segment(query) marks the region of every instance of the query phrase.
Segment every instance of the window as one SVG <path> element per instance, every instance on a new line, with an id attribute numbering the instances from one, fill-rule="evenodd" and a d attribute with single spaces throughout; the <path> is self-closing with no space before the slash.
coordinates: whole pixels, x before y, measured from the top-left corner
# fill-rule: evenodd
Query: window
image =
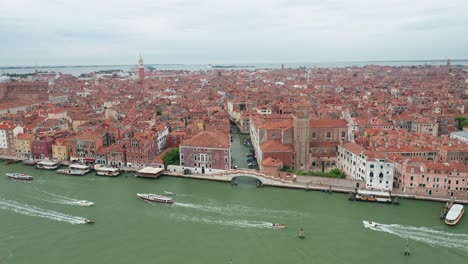
<path id="1" fill-rule="evenodd" d="M 370 168 L 374 168 L 374 165 L 370 165 Z"/>
<path id="2" fill-rule="evenodd" d="M 331 132 L 327 132 L 327 138 L 330 138 L 331 136 Z"/>

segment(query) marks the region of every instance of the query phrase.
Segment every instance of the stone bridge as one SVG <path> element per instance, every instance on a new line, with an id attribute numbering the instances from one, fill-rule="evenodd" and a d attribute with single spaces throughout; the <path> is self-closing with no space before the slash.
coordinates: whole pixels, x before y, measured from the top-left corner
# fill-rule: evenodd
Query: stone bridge
<path id="1" fill-rule="evenodd" d="M 236 177 L 248 177 L 253 178 L 259 181 L 261 186 L 262 185 L 269 185 L 288 184 L 292 183 L 292 181 L 286 180 L 279 178 L 274 177 L 255 170 L 247 169 L 232 169 L 223 173 L 215 174 L 210 174 L 210 176 L 218 177 L 222 177 L 225 181 L 229 181 L 235 185 Z"/>

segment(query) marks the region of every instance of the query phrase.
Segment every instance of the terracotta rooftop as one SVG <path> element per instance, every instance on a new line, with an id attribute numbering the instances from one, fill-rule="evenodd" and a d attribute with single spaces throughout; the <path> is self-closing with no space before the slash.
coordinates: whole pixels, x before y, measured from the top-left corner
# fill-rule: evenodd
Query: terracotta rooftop
<path id="1" fill-rule="evenodd" d="M 262 152 L 292 152 L 293 150 L 293 146 L 290 144 L 283 144 L 282 145 L 281 140 L 275 139 L 274 140 L 270 140 L 262 143 L 260 145 L 261 150 L 262 148 Z"/>
<path id="2" fill-rule="evenodd" d="M 346 120 L 342 119 L 322 119 L 312 120 L 311 118 L 310 123 L 310 128 L 345 128 L 347 127 L 347 123 Z"/>
<path id="3" fill-rule="evenodd" d="M 217 148 L 230 148 L 230 143 L 229 134 L 220 132 L 206 131 L 202 131 L 190 139 L 185 141 L 180 144 L 182 146 L 194 147 Z"/>

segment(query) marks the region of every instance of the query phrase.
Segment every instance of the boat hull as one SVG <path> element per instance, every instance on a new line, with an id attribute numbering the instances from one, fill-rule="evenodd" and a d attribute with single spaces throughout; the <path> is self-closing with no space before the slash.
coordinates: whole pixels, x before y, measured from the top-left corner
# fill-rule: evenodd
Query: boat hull
<path id="1" fill-rule="evenodd" d="M 31 181 L 35 178 L 29 177 L 25 178 L 21 178 L 12 176 L 6 176 L 10 179 L 15 180 L 27 181 Z"/>
<path id="2" fill-rule="evenodd" d="M 167 204 L 172 204 L 175 202 L 171 199 L 165 198 L 166 199 L 161 199 L 148 197 L 143 195 L 138 195 L 137 193 L 138 198 L 139 198 L 146 201 L 151 202 Z"/>

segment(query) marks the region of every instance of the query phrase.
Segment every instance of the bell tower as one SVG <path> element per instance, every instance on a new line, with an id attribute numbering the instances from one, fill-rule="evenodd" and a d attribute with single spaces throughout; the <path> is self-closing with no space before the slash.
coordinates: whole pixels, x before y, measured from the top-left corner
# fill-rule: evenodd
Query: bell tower
<path id="1" fill-rule="evenodd" d="M 293 141 L 295 152 L 295 169 L 302 169 L 307 170 L 309 167 L 309 142 L 310 120 L 309 112 L 310 110 L 310 103 L 305 99 L 294 106 L 293 126 L 294 130 L 294 143 Z"/>
<path id="2" fill-rule="evenodd" d="M 145 76 L 143 60 L 141 53 L 140 54 L 138 70 L 139 77 L 139 81 L 141 84 L 144 80 Z"/>

